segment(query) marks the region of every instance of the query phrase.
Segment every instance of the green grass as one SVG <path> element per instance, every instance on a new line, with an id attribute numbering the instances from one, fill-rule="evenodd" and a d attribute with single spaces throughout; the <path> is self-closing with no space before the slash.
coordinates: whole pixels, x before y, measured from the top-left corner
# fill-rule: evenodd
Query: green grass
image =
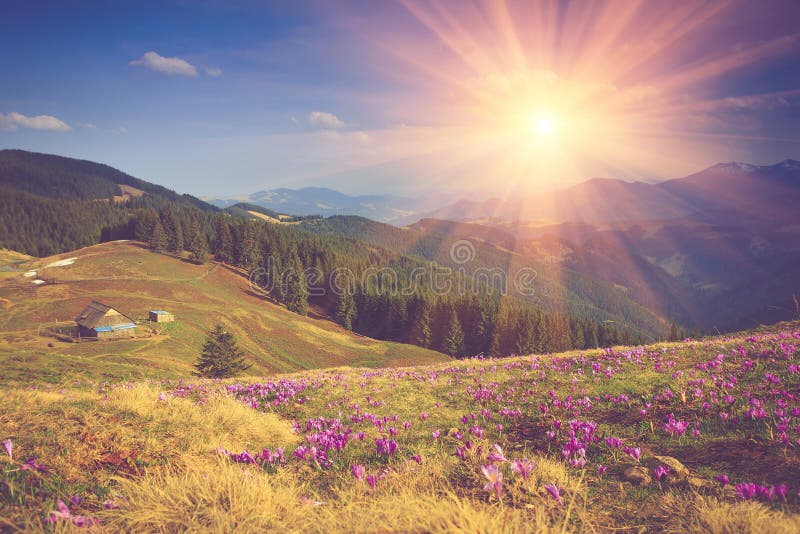
<path id="1" fill-rule="evenodd" d="M 45 382 L 62 379 L 107 380 L 188 377 L 208 329 L 219 322 L 232 331 L 247 354 L 254 375 L 340 365 L 376 367 L 432 363 L 448 360 L 443 354 L 413 346 L 367 339 L 344 330 L 327 320 L 300 317 L 252 292 L 242 272 L 213 264 L 198 266 L 173 257 L 151 253 L 135 243 L 108 243 L 52 258 L 28 259 L 20 268 L 40 271 L 40 276 L 55 279 L 59 284 L 35 287 L 19 272 L 0 280 L 0 383 L 22 384 L 35 379 L 38 373 Z M 176 315 L 177 323 L 159 328 L 163 335 L 129 341 L 72 344 L 36 336 L 39 324 L 72 320 L 92 298 L 110 305 L 137 319 L 145 319 L 149 309 L 167 309 Z M 53 260 L 78 257 L 74 265 L 42 269 Z"/>
<path id="2" fill-rule="evenodd" d="M 394 369 L 340 367 L 273 376 L 298 390 L 297 395 L 278 405 L 261 404 L 257 410 L 227 388 L 232 385 L 246 386 L 257 379 L 179 382 L 158 380 L 113 385 L 64 383 L 5 388 L 0 400 L 3 436 L 14 441 L 15 461 L 0 453 L 1 520 L 10 529 L 47 530 L 44 520 L 57 499 L 82 498 L 72 511 L 101 519 L 106 531 L 215 531 L 366 532 L 417 531 L 522 532 L 535 531 L 796 532 L 800 526 L 800 463 L 795 448 L 776 439 L 777 417 L 748 420 L 743 392 L 766 399 L 770 415 L 778 407 L 776 399 L 788 398 L 787 411 L 798 407 L 798 400 L 780 393 L 800 391 L 800 376 L 789 367 L 800 363 L 800 323 L 779 325 L 755 334 L 745 333 L 694 342 L 494 360 L 470 360 Z M 640 488 L 622 480 L 622 472 L 637 461 L 604 445 L 610 435 L 642 449 L 642 466 L 655 455 L 673 455 L 708 485 L 695 489 L 671 475 L 663 482 Z M 338 419 L 353 432 L 343 450 L 329 450 L 327 466 L 293 458 L 292 451 L 307 440 L 307 421 Z M 586 468 L 568 466 L 561 454 L 571 419 L 596 422 L 598 441 L 588 443 Z M 509 460 L 527 458 L 537 463 L 527 479 L 513 473 L 508 462 L 497 462 L 505 477 L 500 497 L 485 491 L 481 466 L 490 464 L 494 444 L 499 444 Z M 743 501 L 712 480 L 719 472 L 729 475 L 732 483 L 788 484 L 788 500 L 773 499 L 771 503 Z M 286 466 L 236 464 L 216 451 L 219 446 L 233 452 L 286 448 Z M 671 436 L 661 428 L 669 412 L 700 427 L 700 435 Z M 399 450 L 390 458 L 377 453 L 374 439 L 395 438 Z M 378 478 L 374 490 L 350 474 L 355 463 Z M 46 476 L 21 470 L 21 461 L 31 456 L 48 467 Z M 706 408 L 702 403 L 722 391 L 738 397 L 731 409 L 717 402 Z M 551 483 L 562 489 L 563 505 L 556 502 L 544 488 Z M 726 410 L 742 419 L 736 424 L 722 424 L 717 413 Z M 356 417 L 367 413 L 386 421 L 381 427 Z M 676 394 L 671 400 L 655 400 L 667 384 Z M 703 398 L 693 398 L 697 380 L 705 380 Z M 720 353 L 726 358 L 714 368 L 703 367 Z M 463 460 L 454 455 L 457 446 L 464 447 L 471 441 Z M 558 420 L 561 428 L 551 440 L 545 436 Z M 780 380 L 780 389 L 764 385 L 771 376 Z M 521 410 L 518 416 L 502 415 L 503 407 Z M 601 478 L 596 467 L 602 464 L 609 469 Z M 102 504 L 109 499 L 119 508 L 108 509 Z M 609 367 L 614 371 L 609 379 L 601 371 Z M 715 383 L 719 377 L 737 384 Z M 477 424 L 482 436 L 469 432 Z M 644 417 L 638 411 L 651 403 Z"/>

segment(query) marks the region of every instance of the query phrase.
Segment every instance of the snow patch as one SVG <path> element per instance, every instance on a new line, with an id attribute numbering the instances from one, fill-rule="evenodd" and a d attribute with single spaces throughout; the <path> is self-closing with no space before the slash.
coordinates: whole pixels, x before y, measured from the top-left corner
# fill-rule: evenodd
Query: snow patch
<path id="1" fill-rule="evenodd" d="M 78 259 L 75 257 L 71 258 L 69 258 L 53 262 L 45 266 L 45 268 L 58 267 L 59 267 L 71 265 Z"/>
<path id="2" fill-rule="evenodd" d="M 32 281 L 33 284 L 38 285 L 44 284 L 46 283 L 45 281 L 40 279 L 37 279 Z"/>
<path id="3" fill-rule="evenodd" d="M 31 278 L 37 276 L 37 272 L 35 271 L 30 271 L 23 274 L 23 276 L 27 278 Z"/>

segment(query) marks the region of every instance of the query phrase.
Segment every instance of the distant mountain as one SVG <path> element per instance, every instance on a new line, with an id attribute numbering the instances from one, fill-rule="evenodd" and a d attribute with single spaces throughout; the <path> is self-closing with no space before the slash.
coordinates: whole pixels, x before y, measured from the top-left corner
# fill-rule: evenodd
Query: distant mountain
<path id="1" fill-rule="evenodd" d="M 279 223 L 296 223 L 305 220 L 313 220 L 321 217 L 318 215 L 293 215 L 277 212 L 258 205 L 246 203 L 238 203 L 225 208 L 224 211 L 236 217 L 240 217 L 249 219 L 264 220 L 268 222 Z"/>
<path id="2" fill-rule="evenodd" d="M 449 246 L 456 240 L 467 239 L 477 248 L 480 266 L 530 263 L 535 266 L 542 281 L 546 276 L 553 287 L 571 288 L 576 301 L 608 309 L 600 284 L 607 284 L 629 299 L 662 317 L 705 330 L 741 328 L 794 317 L 797 313 L 792 296 L 800 291 L 800 162 L 790 159 L 774 165 L 762 166 L 739 163 L 722 163 L 686 177 L 655 184 L 596 178 L 570 187 L 514 200 L 458 201 L 400 231 L 383 228 L 363 219 L 333 218 L 311 223 L 312 227 L 403 250 L 444 263 Z"/>
<path id="3" fill-rule="evenodd" d="M 473 235 L 519 254 L 597 278 L 623 288 L 630 297 L 649 308 L 688 325 L 729 330 L 797 316 L 792 296 L 800 293 L 800 162 L 790 159 L 774 165 L 760 166 L 741 163 L 722 163 L 686 177 L 656 184 L 628 183 L 616 180 L 594 180 L 524 201 L 457 204 L 441 213 L 472 223 L 425 219 L 412 226 L 459 236 Z"/>
<path id="4" fill-rule="evenodd" d="M 220 208 L 224 208 L 241 203 L 253 204 L 280 213 L 289 213 L 297 215 L 318 215 L 322 216 L 345 215 L 357 215 L 383 222 L 394 222 L 402 220 L 412 219 L 418 214 L 433 209 L 440 204 L 428 199 L 375 195 L 350 196 L 331 189 L 318 187 L 307 187 L 299 189 L 284 188 L 259 191 L 250 195 L 239 197 L 203 197 L 206 201 Z"/>
<path id="5" fill-rule="evenodd" d="M 569 222 L 612 223 L 631 221 L 673 219 L 686 216 L 698 217 L 717 222 L 736 220 L 743 216 L 763 220 L 791 219 L 800 203 L 800 161 L 788 160 L 774 165 L 760 166 L 738 163 L 719 164 L 692 175 L 655 184 L 599 178 L 595 178 L 573 186 L 513 200 L 492 199 L 478 202 L 461 200 L 425 215 L 429 218 L 463 221 L 520 221 L 555 224 Z"/>
<path id="6" fill-rule="evenodd" d="M 720 223 L 741 222 L 742 217 L 755 220 L 770 221 L 798 221 L 798 206 L 800 206 L 800 161 L 789 159 L 774 165 L 760 166 L 738 163 L 719 164 L 687 177 L 663 182 L 655 186 L 679 199 L 706 220 Z"/>

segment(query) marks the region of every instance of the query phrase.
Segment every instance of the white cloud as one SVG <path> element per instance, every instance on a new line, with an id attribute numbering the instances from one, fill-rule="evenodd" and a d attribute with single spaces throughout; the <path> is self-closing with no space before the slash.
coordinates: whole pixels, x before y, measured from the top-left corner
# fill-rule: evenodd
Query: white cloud
<path id="1" fill-rule="evenodd" d="M 204 71 L 208 76 L 216 78 L 222 76 L 222 70 L 216 67 L 206 67 L 205 66 Z"/>
<path id="2" fill-rule="evenodd" d="M 153 51 L 148 51 L 139 59 L 128 62 L 132 66 L 141 66 L 151 70 L 171 75 L 197 76 L 197 69 L 191 64 L 185 60 L 177 57 L 164 57 Z"/>
<path id="3" fill-rule="evenodd" d="M 69 131 L 73 129 L 66 123 L 55 117 L 48 115 L 40 115 L 30 117 L 17 112 L 11 112 L 7 114 L 0 113 L 0 129 L 14 131 L 21 127 L 30 129 L 54 131 Z"/>
<path id="4" fill-rule="evenodd" d="M 309 123 L 313 126 L 326 129 L 340 129 L 347 125 L 334 114 L 326 112 L 314 111 L 309 114 L 308 119 Z"/>

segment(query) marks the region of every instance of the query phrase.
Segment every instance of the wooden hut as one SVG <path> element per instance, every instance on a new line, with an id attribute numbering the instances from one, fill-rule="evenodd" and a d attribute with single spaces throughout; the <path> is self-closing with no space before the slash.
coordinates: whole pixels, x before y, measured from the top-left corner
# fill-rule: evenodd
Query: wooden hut
<path id="1" fill-rule="evenodd" d="M 93 300 L 76 318 L 76 323 L 78 324 L 80 337 L 96 338 L 100 340 L 108 340 L 135 337 L 135 321 L 111 307 Z"/>
<path id="2" fill-rule="evenodd" d="M 175 319 L 174 314 L 163 310 L 150 310 L 149 313 L 149 320 L 152 322 L 161 323 L 174 322 Z"/>

